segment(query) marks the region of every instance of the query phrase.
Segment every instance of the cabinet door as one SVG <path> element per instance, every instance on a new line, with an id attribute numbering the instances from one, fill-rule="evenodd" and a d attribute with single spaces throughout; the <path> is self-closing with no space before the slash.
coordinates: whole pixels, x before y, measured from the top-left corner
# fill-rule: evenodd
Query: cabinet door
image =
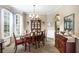
<path id="1" fill-rule="evenodd" d="M 75 45 L 75 42 L 67 42 L 66 47 L 66 53 L 75 53 L 75 47 L 76 49 Z"/>

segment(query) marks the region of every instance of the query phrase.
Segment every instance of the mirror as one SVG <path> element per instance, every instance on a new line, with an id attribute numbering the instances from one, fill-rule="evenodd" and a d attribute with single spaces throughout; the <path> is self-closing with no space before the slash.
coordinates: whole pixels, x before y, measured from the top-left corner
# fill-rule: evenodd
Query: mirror
<path id="1" fill-rule="evenodd" d="M 64 31 L 68 31 L 68 32 L 72 31 L 74 34 L 74 24 L 75 14 L 73 14 L 75 13 L 71 14 L 67 16 L 64 17 Z"/>

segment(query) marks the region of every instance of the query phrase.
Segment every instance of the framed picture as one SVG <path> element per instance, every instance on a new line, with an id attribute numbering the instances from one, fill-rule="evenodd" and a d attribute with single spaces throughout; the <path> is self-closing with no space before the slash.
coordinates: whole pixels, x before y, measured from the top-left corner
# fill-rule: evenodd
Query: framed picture
<path id="1" fill-rule="evenodd" d="M 64 17 L 64 30 L 67 31 L 65 30 L 72 31 L 74 32 L 74 25 L 75 21 L 74 23 L 75 16 L 74 12 L 73 14 L 71 14 L 67 16 Z"/>

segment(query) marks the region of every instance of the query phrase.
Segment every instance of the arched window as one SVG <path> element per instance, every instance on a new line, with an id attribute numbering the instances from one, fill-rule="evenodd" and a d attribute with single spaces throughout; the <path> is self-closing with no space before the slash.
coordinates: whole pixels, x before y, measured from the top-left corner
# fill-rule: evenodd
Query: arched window
<path id="1" fill-rule="evenodd" d="M 22 16 L 23 15 L 17 14 L 15 16 L 15 31 L 16 35 L 21 35 L 22 33 L 22 31 L 23 27 L 22 29 L 23 25 Z"/>
<path id="2" fill-rule="evenodd" d="M 2 33 L 2 38 L 6 38 L 11 36 L 12 30 L 12 21 L 13 17 L 11 12 L 5 9 L 2 9 L 1 12 L 1 33 L 2 31 L 1 35 Z"/>

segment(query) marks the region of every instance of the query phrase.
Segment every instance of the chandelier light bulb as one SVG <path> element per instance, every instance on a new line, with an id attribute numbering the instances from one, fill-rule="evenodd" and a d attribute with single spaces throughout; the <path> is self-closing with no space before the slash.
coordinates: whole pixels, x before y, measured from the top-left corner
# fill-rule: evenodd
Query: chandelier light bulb
<path id="1" fill-rule="evenodd" d="M 36 19 L 37 18 L 40 16 L 36 15 Z"/>
<path id="2" fill-rule="evenodd" d="M 29 16 L 30 17 L 32 17 L 31 13 Z"/>
<path id="3" fill-rule="evenodd" d="M 33 14 L 33 17 L 35 17 L 35 14 Z"/>

